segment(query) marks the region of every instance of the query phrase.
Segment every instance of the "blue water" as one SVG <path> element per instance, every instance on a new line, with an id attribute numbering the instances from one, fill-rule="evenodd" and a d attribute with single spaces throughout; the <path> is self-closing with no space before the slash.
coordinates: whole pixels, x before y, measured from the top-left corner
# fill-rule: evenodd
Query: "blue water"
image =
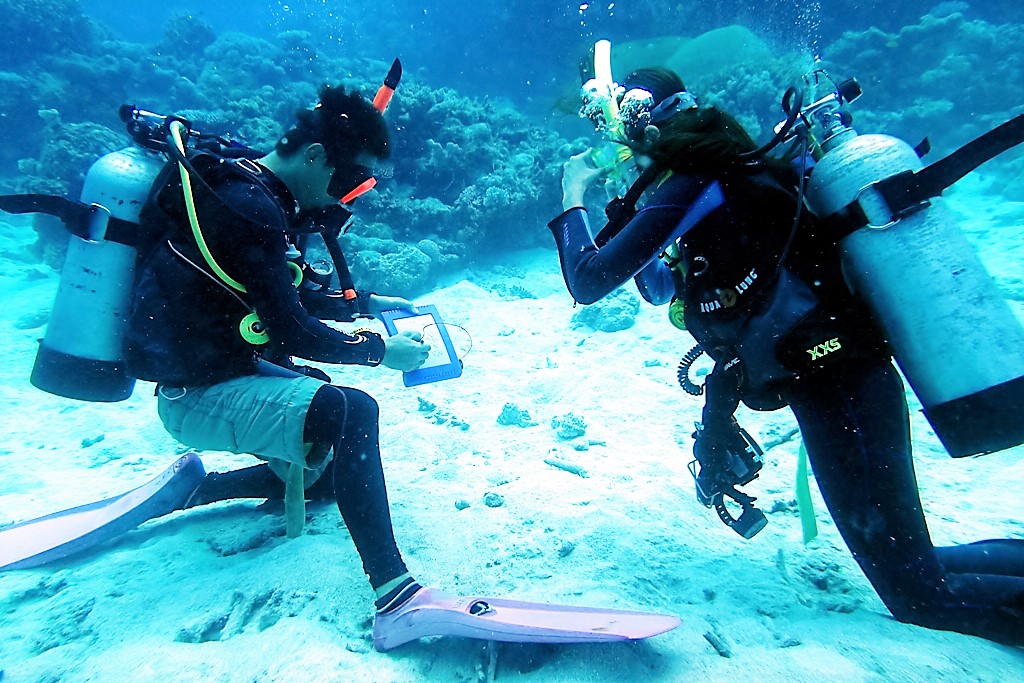
<path id="1" fill-rule="evenodd" d="M 421 69 L 433 85 L 454 87 L 465 93 L 508 97 L 521 106 L 539 108 L 538 98 L 545 98 L 575 76 L 576 60 L 598 37 L 617 41 L 664 35 L 694 35 L 729 24 L 743 24 L 790 52 L 827 53 L 829 45 L 845 32 L 873 28 L 892 32 L 917 21 L 937 4 L 929 0 L 906 2 L 839 0 L 799 2 L 732 0 L 669 2 L 634 0 L 587 2 L 534 2 L 530 0 L 472 3 L 450 0 L 426 3 L 308 0 L 275 3 L 246 0 L 230 3 L 210 3 L 193 0 L 165 4 L 86 1 L 81 3 L 85 12 L 126 40 L 150 43 L 160 41 L 165 21 L 174 14 L 189 13 L 210 24 L 217 32 L 238 31 L 267 38 L 289 30 L 309 31 L 317 48 L 380 59 L 401 56 L 412 69 Z M 1005 0 L 989 2 L 946 2 L 939 6 L 963 12 L 966 16 L 998 24 L 1024 21 L 1024 10 L 1019 3 Z"/>
<path id="2" fill-rule="evenodd" d="M 646 331 L 621 345 L 621 336 L 579 331 L 544 224 L 560 211 L 560 163 L 593 142 L 592 128 L 576 116 L 580 63 L 587 64 L 594 40 L 611 39 L 616 60 L 667 58 L 672 49 L 716 30 L 721 41 L 686 56 L 681 75 L 701 100 L 726 107 L 761 141 L 781 117 L 779 97 L 817 58 L 837 79 L 858 77 L 865 95 L 851 108 L 860 132 L 888 132 L 915 144 L 927 135 L 939 157 L 1024 110 L 1024 3 L 1014 0 L 180 1 L 174 3 L 56 0 L 8 3 L 0 14 L 0 191 L 78 195 L 86 168 L 99 156 L 128 142 L 116 113 L 122 103 L 188 115 L 198 125 L 265 150 L 298 107 L 309 106 L 319 83 L 340 81 L 372 94 L 395 56 L 407 71 L 387 116 L 395 151 L 377 191 L 359 202 L 355 226 L 346 239 L 352 270 L 362 287 L 415 298 L 454 283 L 441 307 L 473 330 L 481 352 L 467 366 L 463 397 L 460 384 L 427 389 L 430 409 L 376 377 L 371 392 L 409 412 L 387 411 L 385 458 L 397 472 L 394 497 L 412 557 L 450 559 L 432 546 L 459 543 L 464 529 L 430 529 L 419 509 L 437 503 L 429 520 L 445 518 L 451 499 L 480 478 L 479 487 L 512 485 L 522 500 L 555 480 L 544 470 L 530 480 L 523 470 L 562 444 L 536 434 L 488 439 L 497 410 L 513 398 L 543 417 L 591 408 L 593 476 L 499 526 L 489 519 L 471 528 L 492 545 L 468 550 L 441 578 L 461 586 L 550 587 L 556 595 L 596 595 L 663 610 L 664 603 L 694 612 L 679 640 L 591 657 L 577 650 L 529 680 L 571 680 L 577 667 L 594 681 L 610 673 L 677 681 L 714 671 L 717 679 L 820 680 L 838 660 L 853 681 L 915 677 L 913 652 L 923 652 L 918 680 L 1013 679 L 1020 657 L 977 639 L 944 640 L 945 635 L 894 625 L 833 531 L 829 541 L 806 551 L 775 521 L 791 512 L 790 479 L 779 474 L 765 500 L 776 502 L 772 538 L 803 576 L 778 594 L 789 578 L 781 550 L 723 544 L 716 521 L 692 501 L 692 485 L 676 456 L 699 412 L 694 403 L 682 404 L 671 366 L 684 344 L 664 331 L 664 313 L 640 312 L 637 325 Z M 116 670 L 122 622 L 88 618 L 94 602 L 119 597 L 118 571 L 136 576 L 136 587 L 165 613 L 177 614 L 170 628 L 129 632 L 136 610 L 124 622 L 126 652 L 155 652 L 176 637 L 175 661 L 185 666 L 193 655 L 180 632 L 202 631 L 234 613 L 231 627 L 256 639 L 280 621 L 313 623 L 337 636 L 339 648 L 364 664 L 350 680 L 486 680 L 484 664 L 465 664 L 471 645 L 442 658 L 435 678 L 422 650 L 408 660 L 367 655 L 360 609 L 366 595 L 308 607 L 314 589 L 300 585 L 282 598 L 262 575 L 276 561 L 302 575 L 328 545 L 347 542 L 330 510 L 295 554 L 277 543 L 275 523 L 251 519 L 237 508 L 226 524 L 218 512 L 195 513 L 200 521 L 132 537 L 130 550 L 104 565 L 100 553 L 51 575 L 14 576 L 0 592 L 0 608 L 17 612 L 16 634 L 2 637 L 21 660 L 6 659 L 0 646 L 0 681 L 87 661 L 72 680 Z M 0 449 L 0 524 L 126 490 L 163 466 L 174 445 L 137 391 L 130 408 L 61 403 L 49 397 L 23 419 L 34 340 L 43 334 L 59 266 L 61 235 L 0 215 L 0 422 L 11 427 L 12 439 Z M 1024 154 L 1018 149 L 986 164 L 950 193 L 973 242 L 1018 315 L 1024 305 Z M 927 505 L 939 507 L 946 541 L 974 540 L 953 522 L 987 501 L 980 526 L 988 536 L 1007 535 L 1005 521 L 1021 506 L 991 500 L 980 484 L 1005 481 L 1001 470 L 953 466 L 915 411 L 929 473 L 922 476 Z M 649 445 L 603 443 L 613 416 L 643 407 L 623 404 L 616 390 L 637 380 L 655 395 L 666 391 L 663 412 L 620 418 L 638 428 L 653 422 Z M 704 606 L 742 646 L 733 662 L 710 654 L 697 625 Z M 329 546 L 343 589 L 366 591 L 354 552 Z M 593 554 L 564 571 L 545 544 L 558 533 Z M 231 598 L 235 579 L 211 568 L 209 545 L 250 583 L 268 591 Z M 185 595 L 206 595 L 195 616 L 161 588 L 166 568 Z M 205 665 L 230 678 L 220 653 L 236 645 L 205 643 Z M 59 472 L 22 465 L 42 453 L 83 479 L 68 482 Z M 754 425 L 774 440 L 794 427 L 776 414 Z M 280 680 L 321 680 L 299 665 Z M 971 664 L 995 657 L 1000 664 L 975 676 Z M 619 514 L 637 524 L 619 538 Z M 189 561 L 207 561 L 207 574 L 189 572 Z M 904 638 L 908 659 L 890 671 Z M 609 400 L 595 386 L 614 375 Z M 276 619 L 250 616 L 269 606 Z"/>

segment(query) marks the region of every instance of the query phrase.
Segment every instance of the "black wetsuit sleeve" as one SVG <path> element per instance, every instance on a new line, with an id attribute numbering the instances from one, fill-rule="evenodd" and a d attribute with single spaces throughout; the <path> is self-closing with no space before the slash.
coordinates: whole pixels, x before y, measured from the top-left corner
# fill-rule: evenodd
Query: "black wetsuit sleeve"
<path id="1" fill-rule="evenodd" d="M 653 259 L 634 277 L 634 281 L 641 296 L 649 303 L 656 305 L 661 305 L 670 302 L 676 293 L 676 288 L 671 268 L 661 259 Z"/>
<path id="2" fill-rule="evenodd" d="M 249 272 L 241 274 L 248 291 L 250 304 L 254 307 L 263 322 L 272 341 L 292 355 L 309 360 L 331 363 L 377 365 L 382 361 L 385 344 L 379 335 L 368 332 L 349 334 L 336 330 L 310 314 L 301 304 L 297 290 L 292 284 L 291 272 L 284 257 L 285 243 L 281 234 L 281 250 L 269 249 L 262 255 L 254 254 L 254 259 L 247 259 Z"/>
<path id="3" fill-rule="evenodd" d="M 302 304 L 285 256 L 288 246 L 284 230 L 274 225 L 275 213 L 267 206 L 253 207 L 253 189 L 234 184 L 220 190 L 221 199 L 228 203 L 237 198 L 245 200 L 248 204 L 245 216 L 256 219 L 239 227 L 227 251 L 233 271 L 228 274 L 238 279 L 247 289 L 245 297 L 261 319 L 273 344 L 290 355 L 313 361 L 344 364 L 377 365 L 383 358 L 385 346 L 381 336 L 370 332 L 349 334 L 336 330 L 310 314 Z"/>
<path id="4" fill-rule="evenodd" d="M 672 240 L 677 227 L 687 207 L 672 203 L 653 202 L 641 210 L 620 232 L 601 248 L 595 246 L 586 210 L 581 208 L 570 209 L 552 221 L 548 225 L 554 235 L 566 284 L 573 297 L 581 303 L 588 304 L 599 300 L 637 274 L 663 251 Z"/>

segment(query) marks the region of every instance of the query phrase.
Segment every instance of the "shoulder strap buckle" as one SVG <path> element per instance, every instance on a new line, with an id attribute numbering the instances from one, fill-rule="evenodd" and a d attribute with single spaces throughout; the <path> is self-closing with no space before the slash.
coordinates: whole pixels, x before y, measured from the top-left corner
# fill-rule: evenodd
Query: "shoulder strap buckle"
<path id="1" fill-rule="evenodd" d="M 246 158 L 239 158 L 232 161 L 237 167 L 250 174 L 258 177 L 263 175 L 263 168 L 253 160 Z"/>

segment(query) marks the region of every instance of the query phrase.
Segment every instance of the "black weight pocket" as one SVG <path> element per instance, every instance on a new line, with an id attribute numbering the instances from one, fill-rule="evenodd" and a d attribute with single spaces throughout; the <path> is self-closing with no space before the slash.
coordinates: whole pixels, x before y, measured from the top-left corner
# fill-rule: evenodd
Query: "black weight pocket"
<path id="1" fill-rule="evenodd" d="M 800 377 L 837 365 L 862 360 L 888 357 L 889 352 L 882 333 L 865 306 L 848 294 L 833 301 L 824 301 L 815 295 L 819 303 L 778 340 L 775 351 L 780 364 Z"/>
<path id="2" fill-rule="evenodd" d="M 744 310 L 725 309 L 706 313 L 698 313 L 688 307 L 687 328 L 716 361 L 724 361 L 731 357 L 739 358 L 740 386 L 742 401 L 754 410 L 773 410 L 787 405 L 783 397 L 785 386 L 801 373 L 801 366 L 783 363 L 778 351 L 795 329 L 804 325 L 813 318 L 820 305 L 819 299 L 808 286 L 784 267 L 779 269 L 774 279 L 766 285 L 766 290 Z"/>

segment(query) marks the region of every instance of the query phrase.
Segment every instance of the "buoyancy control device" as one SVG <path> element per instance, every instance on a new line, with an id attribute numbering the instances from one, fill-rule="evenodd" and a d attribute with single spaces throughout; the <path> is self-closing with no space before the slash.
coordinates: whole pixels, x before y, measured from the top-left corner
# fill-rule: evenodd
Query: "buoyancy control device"
<path id="1" fill-rule="evenodd" d="M 216 151 L 239 150 L 239 145 L 218 136 L 199 133 L 185 117 L 160 115 L 125 104 L 118 111 L 135 145 L 103 155 L 88 170 L 79 201 L 57 196 L 34 194 L 0 196 L 0 211 L 48 214 L 61 219 L 71 236 L 48 327 L 37 352 L 30 380 L 39 389 L 63 397 L 96 402 L 114 402 L 130 398 L 136 381 L 125 372 L 123 345 L 133 294 L 140 215 L 155 182 L 170 159 L 179 163 L 184 183 L 188 174 L 187 144 Z M 315 303 L 318 318 L 344 320 L 334 311 L 346 308 L 357 297 L 337 238 L 351 212 L 344 207 L 377 183 L 370 177 L 341 199 L 340 205 L 310 217 L 314 232 L 320 232 L 334 267 L 324 263 L 294 263 L 297 283 L 306 283 Z M 371 103 L 383 115 L 402 77 L 402 65 L 396 58 Z M 340 290 L 329 289 L 333 278 L 340 286 Z M 305 250 L 295 252 L 303 260 Z"/>
<path id="2" fill-rule="evenodd" d="M 805 191 L 808 209 L 837 229 L 837 241 L 845 276 L 855 292 L 866 301 L 885 332 L 897 362 L 923 406 L 927 418 L 950 455 L 957 457 L 988 453 L 1024 444 L 1024 330 L 940 196 L 943 190 L 983 162 L 1024 140 L 1024 115 L 1014 119 L 925 168 L 916 150 L 900 139 L 886 135 L 858 134 L 844 105 L 860 92 L 850 81 L 837 85 L 820 69 L 809 74 L 810 85 L 826 92 L 801 112 L 800 120 L 815 141 L 817 159 Z"/>

